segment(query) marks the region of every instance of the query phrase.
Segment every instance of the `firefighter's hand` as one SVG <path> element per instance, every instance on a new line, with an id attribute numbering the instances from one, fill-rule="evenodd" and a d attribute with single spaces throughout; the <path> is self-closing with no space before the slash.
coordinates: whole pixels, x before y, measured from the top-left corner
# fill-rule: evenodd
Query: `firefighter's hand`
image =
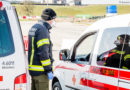
<path id="1" fill-rule="evenodd" d="M 48 75 L 48 79 L 51 80 L 53 79 L 53 74 L 54 73 L 50 72 L 46 75 Z"/>

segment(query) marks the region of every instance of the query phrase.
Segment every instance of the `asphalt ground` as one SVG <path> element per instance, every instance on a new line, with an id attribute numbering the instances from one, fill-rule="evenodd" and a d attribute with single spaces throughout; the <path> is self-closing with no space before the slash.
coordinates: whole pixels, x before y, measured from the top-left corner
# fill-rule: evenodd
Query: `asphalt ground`
<path id="1" fill-rule="evenodd" d="M 63 41 L 63 40 L 67 39 L 65 40 L 73 40 L 71 39 L 75 40 L 79 37 L 82 32 L 87 28 L 87 26 L 78 24 L 76 24 L 68 22 L 58 22 L 56 25 L 56 27 L 52 28 L 50 31 L 51 40 L 53 44 L 53 57 L 55 61 L 54 63 L 54 67 L 57 63 L 58 65 L 59 56 L 59 52 L 61 49 Z M 31 27 L 36 23 L 38 22 L 34 21 L 21 21 L 20 23 L 23 35 L 24 36 L 28 36 L 28 33 Z M 49 86 L 49 90 L 51 90 L 51 85 Z M 50 83 L 51 84 L 51 80 Z"/>

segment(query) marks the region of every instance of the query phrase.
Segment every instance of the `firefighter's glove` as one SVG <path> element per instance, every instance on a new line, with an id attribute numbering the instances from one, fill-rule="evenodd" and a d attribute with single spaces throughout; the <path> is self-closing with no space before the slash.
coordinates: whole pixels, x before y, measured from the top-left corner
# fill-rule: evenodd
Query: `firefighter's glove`
<path id="1" fill-rule="evenodd" d="M 53 74 L 54 73 L 50 72 L 46 75 L 48 75 L 48 79 L 51 80 L 53 79 Z"/>

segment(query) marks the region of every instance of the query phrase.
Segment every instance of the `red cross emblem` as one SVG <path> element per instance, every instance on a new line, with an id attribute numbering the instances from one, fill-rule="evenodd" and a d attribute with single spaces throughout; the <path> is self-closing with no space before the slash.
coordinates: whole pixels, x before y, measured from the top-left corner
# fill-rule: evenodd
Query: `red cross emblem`
<path id="1" fill-rule="evenodd" d="M 75 85 L 76 81 L 75 75 L 73 75 L 72 82 L 73 80 L 73 85 Z"/>

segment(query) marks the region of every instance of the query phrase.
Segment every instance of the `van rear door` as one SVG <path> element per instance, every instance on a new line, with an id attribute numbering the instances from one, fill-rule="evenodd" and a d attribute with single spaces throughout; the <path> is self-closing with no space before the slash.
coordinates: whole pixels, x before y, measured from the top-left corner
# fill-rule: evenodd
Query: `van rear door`
<path id="1" fill-rule="evenodd" d="M 26 90 L 27 88 L 27 73 L 26 75 L 27 68 L 25 62 L 26 59 L 25 58 L 24 46 L 23 45 L 22 37 L 19 24 L 18 22 L 17 15 L 14 8 L 10 4 L 3 2 L 3 6 L 5 6 L 1 9 L 0 10 L 0 90 L 17 90 L 15 89 Z"/>

